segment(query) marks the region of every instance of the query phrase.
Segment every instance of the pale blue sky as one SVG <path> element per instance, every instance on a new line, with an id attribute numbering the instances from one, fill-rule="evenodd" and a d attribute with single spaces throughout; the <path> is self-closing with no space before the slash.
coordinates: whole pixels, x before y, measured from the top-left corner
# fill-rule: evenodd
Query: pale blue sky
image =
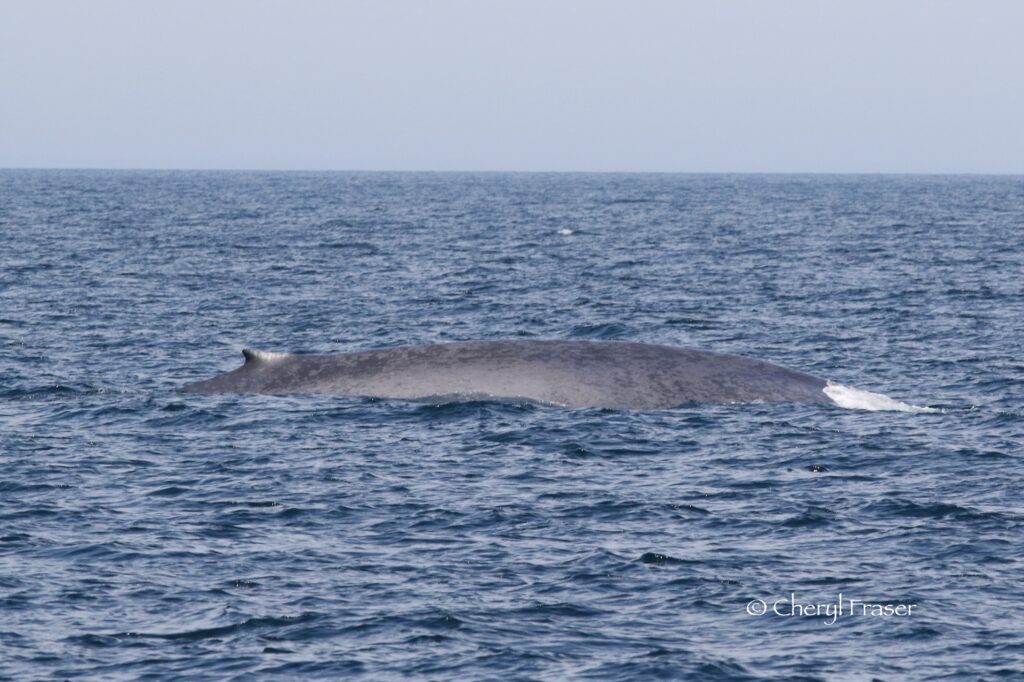
<path id="1" fill-rule="evenodd" d="M 364 0 L 165 0 L 0 0 L 0 167 L 29 167 L 798 172 L 1024 172 L 1024 0 L 705 0 Z"/>

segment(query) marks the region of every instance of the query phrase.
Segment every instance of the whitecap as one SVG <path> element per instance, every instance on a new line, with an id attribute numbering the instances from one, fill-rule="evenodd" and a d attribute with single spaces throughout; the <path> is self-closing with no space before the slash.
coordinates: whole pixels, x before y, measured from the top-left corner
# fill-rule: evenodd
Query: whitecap
<path id="1" fill-rule="evenodd" d="M 936 408 L 924 407 L 898 401 L 883 394 L 871 392 L 831 382 L 822 390 L 838 405 L 847 409 L 856 409 L 872 411 L 895 411 L 925 413 L 936 413 L 942 411 Z"/>

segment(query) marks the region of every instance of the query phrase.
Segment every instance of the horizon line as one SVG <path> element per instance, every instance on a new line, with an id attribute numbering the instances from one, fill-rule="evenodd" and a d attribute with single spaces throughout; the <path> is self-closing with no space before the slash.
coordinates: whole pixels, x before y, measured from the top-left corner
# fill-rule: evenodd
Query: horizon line
<path id="1" fill-rule="evenodd" d="M 1024 172 L 952 171 L 811 171 L 786 170 L 782 171 L 737 170 L 699 170 L 695 171 L 673 170 L 534 170 L 512 169 L 376 169 L 354 168 L 284 168 L 174 167 L 32 166 L 0 166 L 0 171 L 94 171 L 117 172 L 169 172 L 280 173 L 329 173 L 396 174 L 400 173 L 445 174 L 506 174 L 539 175 L 543 174 L 586 175 L 765 175 L 864 176 L 980 176 L 1016 177 L 1024 176 Z"/>

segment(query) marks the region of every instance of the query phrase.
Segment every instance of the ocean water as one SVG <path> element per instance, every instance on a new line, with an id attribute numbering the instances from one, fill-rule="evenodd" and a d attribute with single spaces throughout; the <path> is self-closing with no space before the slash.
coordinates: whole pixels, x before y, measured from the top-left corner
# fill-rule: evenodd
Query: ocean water
<path id="1" fill-rule="evenodd" d="M 0 679 L 594 679 L 804 680 L 1021 679 L 1024 658 L 1024 177 L 991 177 L 0 171 Z M 516 402 L 413 403 L 321 396 L 185 395 L 174 389 L 240 365 L 242 347 L 302 353 L 328 353 L 453 340 L 499 338 L 603 339 L 664 343 L 755 356 L 930 411 L 902 411 L 803 405 L 688 405 L 661 411 L 574 410 Z"/>

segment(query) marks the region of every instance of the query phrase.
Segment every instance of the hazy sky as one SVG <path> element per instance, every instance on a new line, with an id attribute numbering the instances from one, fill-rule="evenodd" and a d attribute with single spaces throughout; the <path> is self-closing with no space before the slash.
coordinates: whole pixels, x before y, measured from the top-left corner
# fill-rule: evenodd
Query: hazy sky
<path id="1" fill-rule="evenodd" d="M 54 167 L 670 171 L 959 172 L 1024 173 L 1024 0 L 703 0 L 281 0 L 0 0 L 0 167 Z"/>

